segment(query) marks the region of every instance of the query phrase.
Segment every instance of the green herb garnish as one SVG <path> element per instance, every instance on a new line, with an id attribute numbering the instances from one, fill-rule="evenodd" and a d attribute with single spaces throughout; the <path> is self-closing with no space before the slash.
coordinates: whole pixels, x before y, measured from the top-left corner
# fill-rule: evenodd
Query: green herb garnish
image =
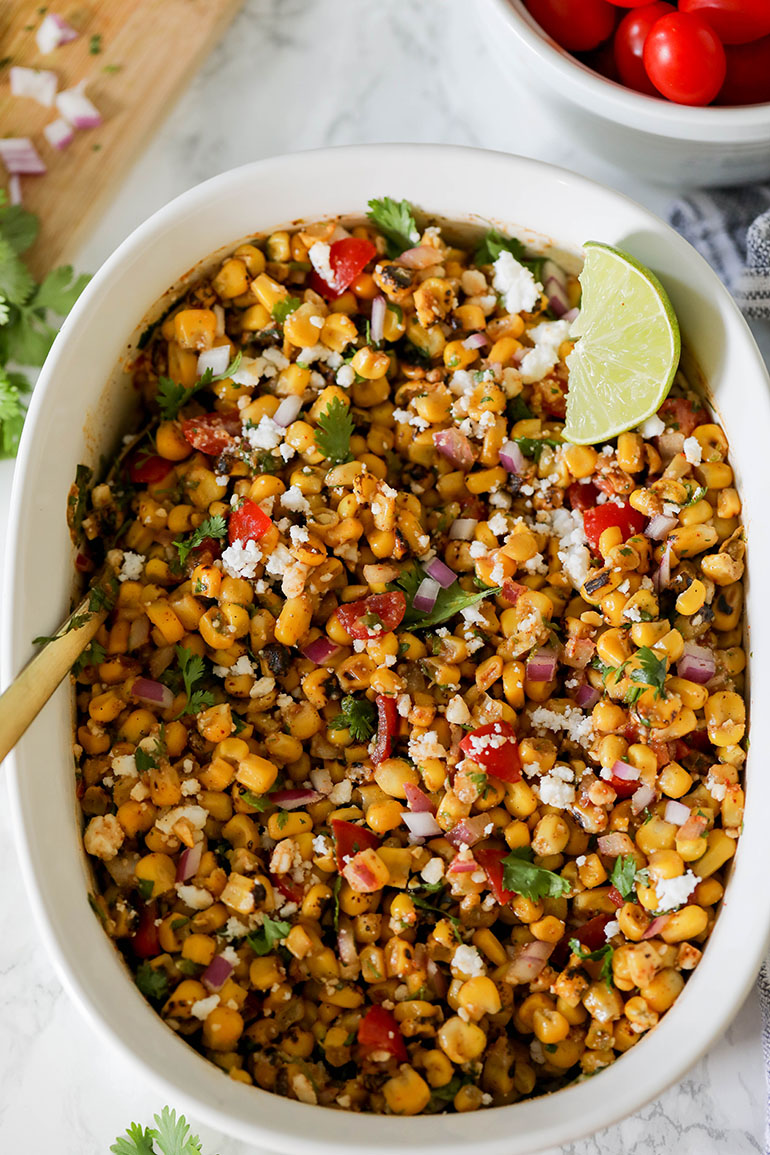
<path id="1" fill-rule="evenodd" d="M 545 897 L 558 898 L 568 893 L 570 889 L 569 882 L 556 873 L 535 865 L 531 860 L 533 853 L 530 847 L 514 848 L 502 861 L 503 869 L 503 884 L 505 888 L 533 901 Z"/>
<path id="2" fill-rule="evenodd" d="M 602 964 L 600 974 L 608 987 L 613 985 L 612 959 L 614 954 L 614 950 L 609 942 L 595 950 L 589 951 L 581 944 L 577 938 L 571 938 L 569 942 L 570 949 L 582 960 L 597 961 L 601 960 Z"/>
<path id="3" fill-rule="evenodd" d="M 539 462 L 544 448 L 547 446 L 555 448 L 564 443 L 552 438 L 534 438 L 522 436 L 513 438 L 514 443 L 518 445 L 524 456 L 532 459 L 537 463 Z"/>
<path id="4" fill-rule="evenodd" d="M 448 620 L 466 608 L 477 604 L 491 595 L 501 593 L 502 587 L 486 587 L 481 592 L 472 594 L 465 591 L 456 583 L 448 589 L 440 589 L 433 609 L 428 614 L 415 609 L 413 605 L 414 597 L 425 575 L 419 566 L 415 565 L 402 572 L 395 582 L 388 585 L 388 589 L 401 589 L 407 596 L 407 606 L 403 625 L 414 630 L 431 628 Z"/>
<path id="5" fill-rule="evenodd" d="M 289 296 L 276 302 L 272 307 L 271 311 L 272 317 L 280 323 L 283 324 L 288 316 L 301 306 L 302 302 L 298 297 Z"/>
<path id="6" fill-rule="evenodd" d="M 633 855 L 619 856 L 615 861 L 611 875 L 611 882 L 624 899 L 628 899 L 634 892 L 634 886 L 637 867 Z"/>
<path id="7" fill-rule="evenodd" d="M 265 915 L 262 924 L 258 930 L 247 935 L 247 941 L 257 955 L 262 956 L 267 954 L 290 933 L 291 924 L 285 921 L 275 920 Z"/>
<path id="8" fill-rule="evenodd" d="M 203 1155 L 200 1139 L 192 1134 L 184 1116 L 177 1117 L 174 1111 L 165 1106 L 161 1113 L 154 1116 L 155 1128 L 144 1128 L 141 1124 L 133 1123 L 128 1127 L 125 1137 L 119 1137 L 110 1148 L 111 1155 Z"/>
<path id="9" fill-rule="evenodd" d="M 180 409 L 194 396 L 204 388 L 216 382 L 230 377 L 237 371 L 242 359 L 242 353 L 239 351 L 222 374 L 214 375 L 211 369 L 206 369 L 196 383 L 189 388 L 175 382 L 168 377 L 162 376 L 158 378 L 157 402 L 164 420 L 171 420 L 176 418 Z"/>
<path id="10" fill-rule="evenodd" d="M 334 397 L 319 415 L 315 436 L 316 447 L 321 454 L 335 465 L 351 460 L 350 440 L 354 430 L 354 424 L 349 407 L 338 397 Z"/>
<path id="11" fill-rule="evenodd" d="M 419 232 L 414 218 L 412 206 L 405 199 L 399 202 L 387 197 L 370 199 L 368 203 L 369 209 L 367 215 L 385 237 L 387 241 L 387 255 L 391 258 L 397 257 L 406 250 L 416 245 L 419 240 Z"/>
<path id="12" fill-rule="evenodd" d="M 204 659 L 187 648 L 177 645 L 175 648 L 187 698 L 186 704 L 178 717 L 188 714 L 195 715 L 203 709 L 214 705 L 214 698 L 211 692 L 195 688 L 197 683 L 205 676 L 205 664 Z"/>
<path id="13" fill-rule="evenodd" d="M 227 525 L 223 515 L 217 514 L 207 519 L 199 525 L 187 539 L 174 541 L 174 546 L 178 549 L 180 563 L 184 566 L 191 551 L 201 545 L 206 538 L 221 540 L 227 535 Z"/>
<path id="14" fill-rule="evenodd" d="M 377 729 L 377 714 L 375 705 L 366 698 L 358 699 L 351 695 L 346 695 L 341 702 L 341 713 L 335 716 L 330 727 L 336 730 L 343 729 L 348 729 L 356 742 L 368 742 Z"/>
<path id="15" fill-rule="evenodd" d="M 145 961 L 139 967 L 136 973 L 135 980 L 140 991 L 148 998 L 154 1001 L 163 1001 L 167 996 L 169 989 L 169 979 L 163 970 L 152 966 L 149 962 Z"/>

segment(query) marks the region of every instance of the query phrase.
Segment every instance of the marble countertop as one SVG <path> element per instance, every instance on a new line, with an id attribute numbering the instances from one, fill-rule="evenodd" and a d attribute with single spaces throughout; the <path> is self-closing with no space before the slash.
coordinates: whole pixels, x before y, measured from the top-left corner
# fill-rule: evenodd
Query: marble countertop
<path id="1" fill-rule="evenodd" d="M 601 165 L 552 123 L 510 81 L 491 57 L 480 18 L 480 0 L 253 0 L 249 1 L 126 180 L 122 190 L 78 257 L 79 268 L 93 270 L 138 223 L 170 198 L 213 174 L 261 156 L 322 146 L 381 141 L 449 142 L 523 153 L 570 167 L 619 188 L 662 215 L 673 194 Z M 9 826 L 4 784 L 0 783 L 0 977 L 0 1152 L 26 1151 L 33 1155 L 103 1155 L 132 1119 L 148 1123 L 164 1101 L 149 1081 L 102 1042 L 64 994 L 30 915 Z M 562 1148 L 566 1155 L 708 1155 L 746 1155 L 762 1151 L 764 1089 L 758 1004 L 753 993 L 728 1031 L 682 1081 L 636 1115 L 590 1139 Z M 257 1155 L 256 1150 L 195 1123 L 207 1155 Z M 3 547 L 13 464 L 0 461 L 0 551 Z M 770 351 L 770 332 L 757 333 L 765 349 Z"/>

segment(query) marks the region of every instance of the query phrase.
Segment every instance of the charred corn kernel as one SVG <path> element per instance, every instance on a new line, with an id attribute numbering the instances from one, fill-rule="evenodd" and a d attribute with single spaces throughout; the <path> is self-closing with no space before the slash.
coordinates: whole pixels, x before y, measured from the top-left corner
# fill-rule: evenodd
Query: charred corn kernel
<path id="1" fill-rule="evenodd" d="M 691 775 L 682 766 L 675 762 L 669 762 L 661 771 L 658 782 L 661 790 L 667 797 L 675 799 L 681 798 L 690 790 L 693 780 Z"/>
<path id="2" fill-rule="evenodd" d="M 486 1045 L 487 1037 L 483 1030 L 473 1023 L 467 1023 L 457 1016 L 453 1016 L 444 1023 L 439 1030 L 437 1037 L 438 1045 L 451 1062 L 460 1065 L 477 1059 L 483 1052 Z"/>
<path id="3" fill-rule="evenodd" d="M 245 310 L 241 318 L 241 324 L 243 329 L 248 332 L 256 332 L 267 328 L 271 322 L 271 313 L 261 304 L 255 304 Z"/>
<path id="4" fill-rule="evenodd" d="M 572 476 L 578 480 L 591 476 L 595 470 L 598 457 L 596 450 L 589 446 L 582 446 L 570 445 L 564 451 L 564 459 Z"/>
<path id="5" fill-rule="evenodd" d="M 631 474 L 639 472 L 644 468 L 644 443 L 642 438 L 639 434 L 632 432 L 625 432 L 618 435 L 617 448 L 617 465 L 624 471 Z"/>
<path id="6" fill-rule="evenodd" d="M 479 355 L 478 349 L 470 349 L 465 347 L 464 343 L 460 339 L 446 343 L 443 352 L 443 358 L 445 366 L 451 370 L 458 370 L 465 369 L 476 361 Z"/>
<path id="7" fill-rule="evenodd" d="M 212 282 L 216 292 L 222 299 L 231 299 L 245 294 L 249 287 L 249 279 L 245 262 L 237 258 L 232 258 L 225 261 Z"/>
<path id="8" fill-rule="evenodd" d="M 705 910 L 699 906 L 689 905 L 670 915 L 666 923 L 660 932 L 662 939 L 668 943 L 676 943 L 695 937 L 704 931 L 708 923 L 708 916 Z"/>
<path id="9" fill-rule="evenodd" d="M 308 632 L 312 617 L 312 604 L 308 595 L 302 594 L 296 597 L 286 599 L 275 627 L 275 635 L 276 641 L 284 645 L 293 646 Z"/>
<path id="10" fill-rule="evenodd" d="M 325 309 L 310 302 L 301 305 L 287 316 L 284 325 L 284 334 L 287 340 L 299 348 L 311 347 L 317 344 L 324 325 L 325 317 Z"/>
<path id="11" fill-rule="evenodd" d="M 494 966 L 501 966 L 507 962 L 507 956 L 504 948 L 491 930 L 484 928 L 476 931 L 473 936 L 473 943 L 490 961 Z"/>
<path id="12" fill-rule="evenodd" d="M 599 548 L 602 555 L 606 557 L 614 548 L 621 545 L 623 541 L 623 537 L 620 528 L 616 526 L 611 526 L 602 532 L 599 539 Z"/>
<path id="13" fill-rule="evenodd" d="M 258 275 L 251 283 L 251 289 L 258 300 L 272 316 L 273 306 L 286 298 L 289 294 L 285 287 L 263 272 Z"/>
<path id="14" fill-rule="evenodd" d="M 718 490 L 731 487 L 733 480 L 733 470 L 729 465 L 723 462 L 704 462 L 693 470 L 697 478 L 708 490 Z"/>
<path id="15" fill-rule="evenodd" d="M 604 733 L 611 733 L 623 727 L 626 723 L 626 712 L 619 706 L 604 700 L 597 703 L 592 712 L 592 720 L 596 729 Z"/>
<path id="16" fill-rule="evenodd" d="M 466 481 L 466 487 L 470 493 L 477 494 L 492 492 L 502 487 L 507 477 L 506 471 L 502 466 L 480 470 L 468 475 Z"/>
<path id="17" fill-rule="evenodd" d="M 704 584 L 698 579 L 693 579 L 689 586 L 676 598 L 676 606 L 677 612 L 690 617 L 701 609 L 705 602 L 706 590 Z"/>
<path id="18" fill-rule="evenodd" d="M 739 695 L 731 691 L 718 691 L 708 697 L 704 707 L 704 712 L 710 741 L 718 747 L 734 745 L 740 742 L 744 735 L 746 714 L 744 702 Z"/>
<path id="19" fill-rule="evenodd" d="M 706 577 L 719 586 L 727 586 L 739 580 L 743 576 L 744 568 L 744 561 L 740 558 L 733 558 L 726 552 L 713 553 L 701 558 L 701 568 Z"/>
<path id="20" fill-rule="evenodd" d="M 536 1037 L 544 1044 L 555 1044 L 561 1042 L 569 1035 L 570 1025 L 567 1019 L 557 1010 L 544 1008 L 535 1010 L 533 1017 L 533 1028 Z"/>
<path id="21" fill-rule="evenodd" d="M 720 518 L 727 519 L 737 518 L 740 515 L 742 507 L 740 498 L 736 489 L 729 487 L 718 490 L 717 503 L 717 513 Z"/>
<path id="22" fill-rule="evenodd" d="M 342 353 L 350 342 L 355 341 L 359 333 L 356 326 L 352 319 L 344 314 L 329 314 L 324 320 L 320 335 L 320 340 L 322 344 L 336 352 Z"/>
<path id="23" fill-rule="evenodd" d="M 249 753 L 240 760 L 235 775 L 236 780 L 247 789 L 258 795 L 266 794 L 275 783 L 278 775 L 278 766 L 273 762 L 257 755 Z M 279 837 L 284 837 L 283 833 Z"/>
<path id="24" fill-rule="evenodd" d="M 667 621 L 652 621 L 650 622 L 635 622 L 632 626 L 630 631 L 632 640 L 637 647 L 654 647 L 669 631 Z"/>
<path id="25" fill-rule="evenodd" d="M 521 348 L 521 344 L 518 340 L 511 336 L 503 336 L 494 343 L 488 354 L 488 358 L 491 363 L 498 363 L 504 366 L 510 362 L 517 350 Z"/>
<path id="26" fill-rule="evenodd" d="M 532 849 L 536 855 L 543 856 L 562 853 L 568 842 L 570 837 L 570 828 L 564 819 L 558 815 L 549 814 L 540 820 L 532 833 Z"/>
<path id="27" fill-rule="evenodd" d="M 278 840 L 291 837 L 313 829 L 313 821 L 308 814 L 302 811 L 293 810 L 287 813 L 283 812 L 271 815 L 268 820 L 267 827 L 269 836 Z"/>
<path id="28" fill-rule="evenodd" d="M 418 1114 L 424 1110 L 430 1100 L 431 1094 L 430 1088 L 423 1078 L 410 1066 L 403 1064 L 398 1074 L 387 1080 L 382 1087 L 382 1093 L 390 1113 L 396 1115 L 409 1116 Z"/>
<path id="29" fill-rule="evenodd" d="M 146 613 L 152 623 L 160 632 L 165 642 L 169 645 L 173 645 L 181 641 L 186 632 L 185 628 L 166 599 L 159 598 L 147 606 Z"/>
<path id="30" fill-rule="evenodd" d="M 231 709 L 227 703 L 208 708 L 198 715 L 197 724 L 199 733 L 209 741 L 218 742 L 229 736 L 233 728 Z"/>
<path id="31" fill-rule="evenodd" d="M 457 997 L 458 1006 L 464 1008 L 467 1013 L 473 1021 L 478 1021 L 487 1014 L 497 1014 L 501 1008 L 501 1002 L 500 995 L 496 986 L 492 979 L 486 976 L 476 976 L 464 982 L 460 988 Z"/>
<path id="32" fill-rule="evenodd" d="M 485 330 L 487 323 L 486 318 L 484 313 L 480 306 L 475 304 L 463 304 L 455 308 L 453 315 L 458 322 L 461 328 L 468 330 Z"/>
<path id="33" fill-rule="evenodd" d="M 277 956 L 272 954 L 256 958 L 251 962 L 249 970 L 249 982 L 255 990 L 268 991 L 274 984 L 282 982 L 283 976 L 283 969 Z"/>

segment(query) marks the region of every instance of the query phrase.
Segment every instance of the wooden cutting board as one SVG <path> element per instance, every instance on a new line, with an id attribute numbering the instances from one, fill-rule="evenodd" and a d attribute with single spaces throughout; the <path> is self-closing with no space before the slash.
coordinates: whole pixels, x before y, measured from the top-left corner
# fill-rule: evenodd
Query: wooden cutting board
<path id="1" fill-rule="evenodd" d="M 45 176 L 22 176 L 23 203 L 40 217 L 41 231 L 35 246 L 25 258 L 38 278 L 56 265 L 69 261 L 137 156 L 239 7 L 243 0 L 99 0 L 89 3 L 78 0 L 54 0 L 47 9 L 28 0 L 0 0 L 0 136 L 29 136 L 49 169 Z M 60 91 L 88 79 L 87 94 L 104 117 L 101 127 L 77 132 L 71 146 L 60 152 L 50 147 L 42 133 L 43 126 L 58 116 L 56 109 L 46 109 L 33 100 L 10 96 L 9 69 L 14 64 L 56 71 Z M 46 10 L 59 14 L 81 33 L 77 39 L 42 56 L 34 38 Z M 0 161 L 0 188 L 7 184 L 7 175 Z"/>

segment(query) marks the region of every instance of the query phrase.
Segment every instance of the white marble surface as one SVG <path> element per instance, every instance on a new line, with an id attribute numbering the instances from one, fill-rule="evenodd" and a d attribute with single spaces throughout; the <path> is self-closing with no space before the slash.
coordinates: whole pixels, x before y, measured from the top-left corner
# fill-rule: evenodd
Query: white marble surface
<path id="1" fill-rule="evenodd" d="M 80 255 L 80 268 L 93 270 L 136 224 L 171 197 L 210 175 L 260 156 L 327 145 L 393 140 L 467 144 L 523 153 L 566 165 L 618 187 L 662 214 L 672 195 L 602 166 L 543 117 L 526 95 L 513 89 L 488 52 L 477 0 L 250 0 L 123 185 L 123 189 Z M 26 1151 L 33 1155 L 103 1155 L 132 1118 L 148 1122 L 163 1101 L 148 1080 L 107 1049 L 63 993 L 29 914 L 7 816 L 4 784 L 0 784 L 0 1095 L 0 1152 Z M 753 994 L 727 1033 L 678 1085 L 633 1117 L 589 1139 L 563 1149 L 565 1155 L 743 1155 L 762 1151 L 764 1089 L 757 1003 Z M 200 1125 L 206 1155 L 256 1155 L 254 1150 Z M 3 543 L 13 465 L 0 462 L 0 550 Z M 766 350 L 770 350 L 770 333 L 758 333 Z"/>

